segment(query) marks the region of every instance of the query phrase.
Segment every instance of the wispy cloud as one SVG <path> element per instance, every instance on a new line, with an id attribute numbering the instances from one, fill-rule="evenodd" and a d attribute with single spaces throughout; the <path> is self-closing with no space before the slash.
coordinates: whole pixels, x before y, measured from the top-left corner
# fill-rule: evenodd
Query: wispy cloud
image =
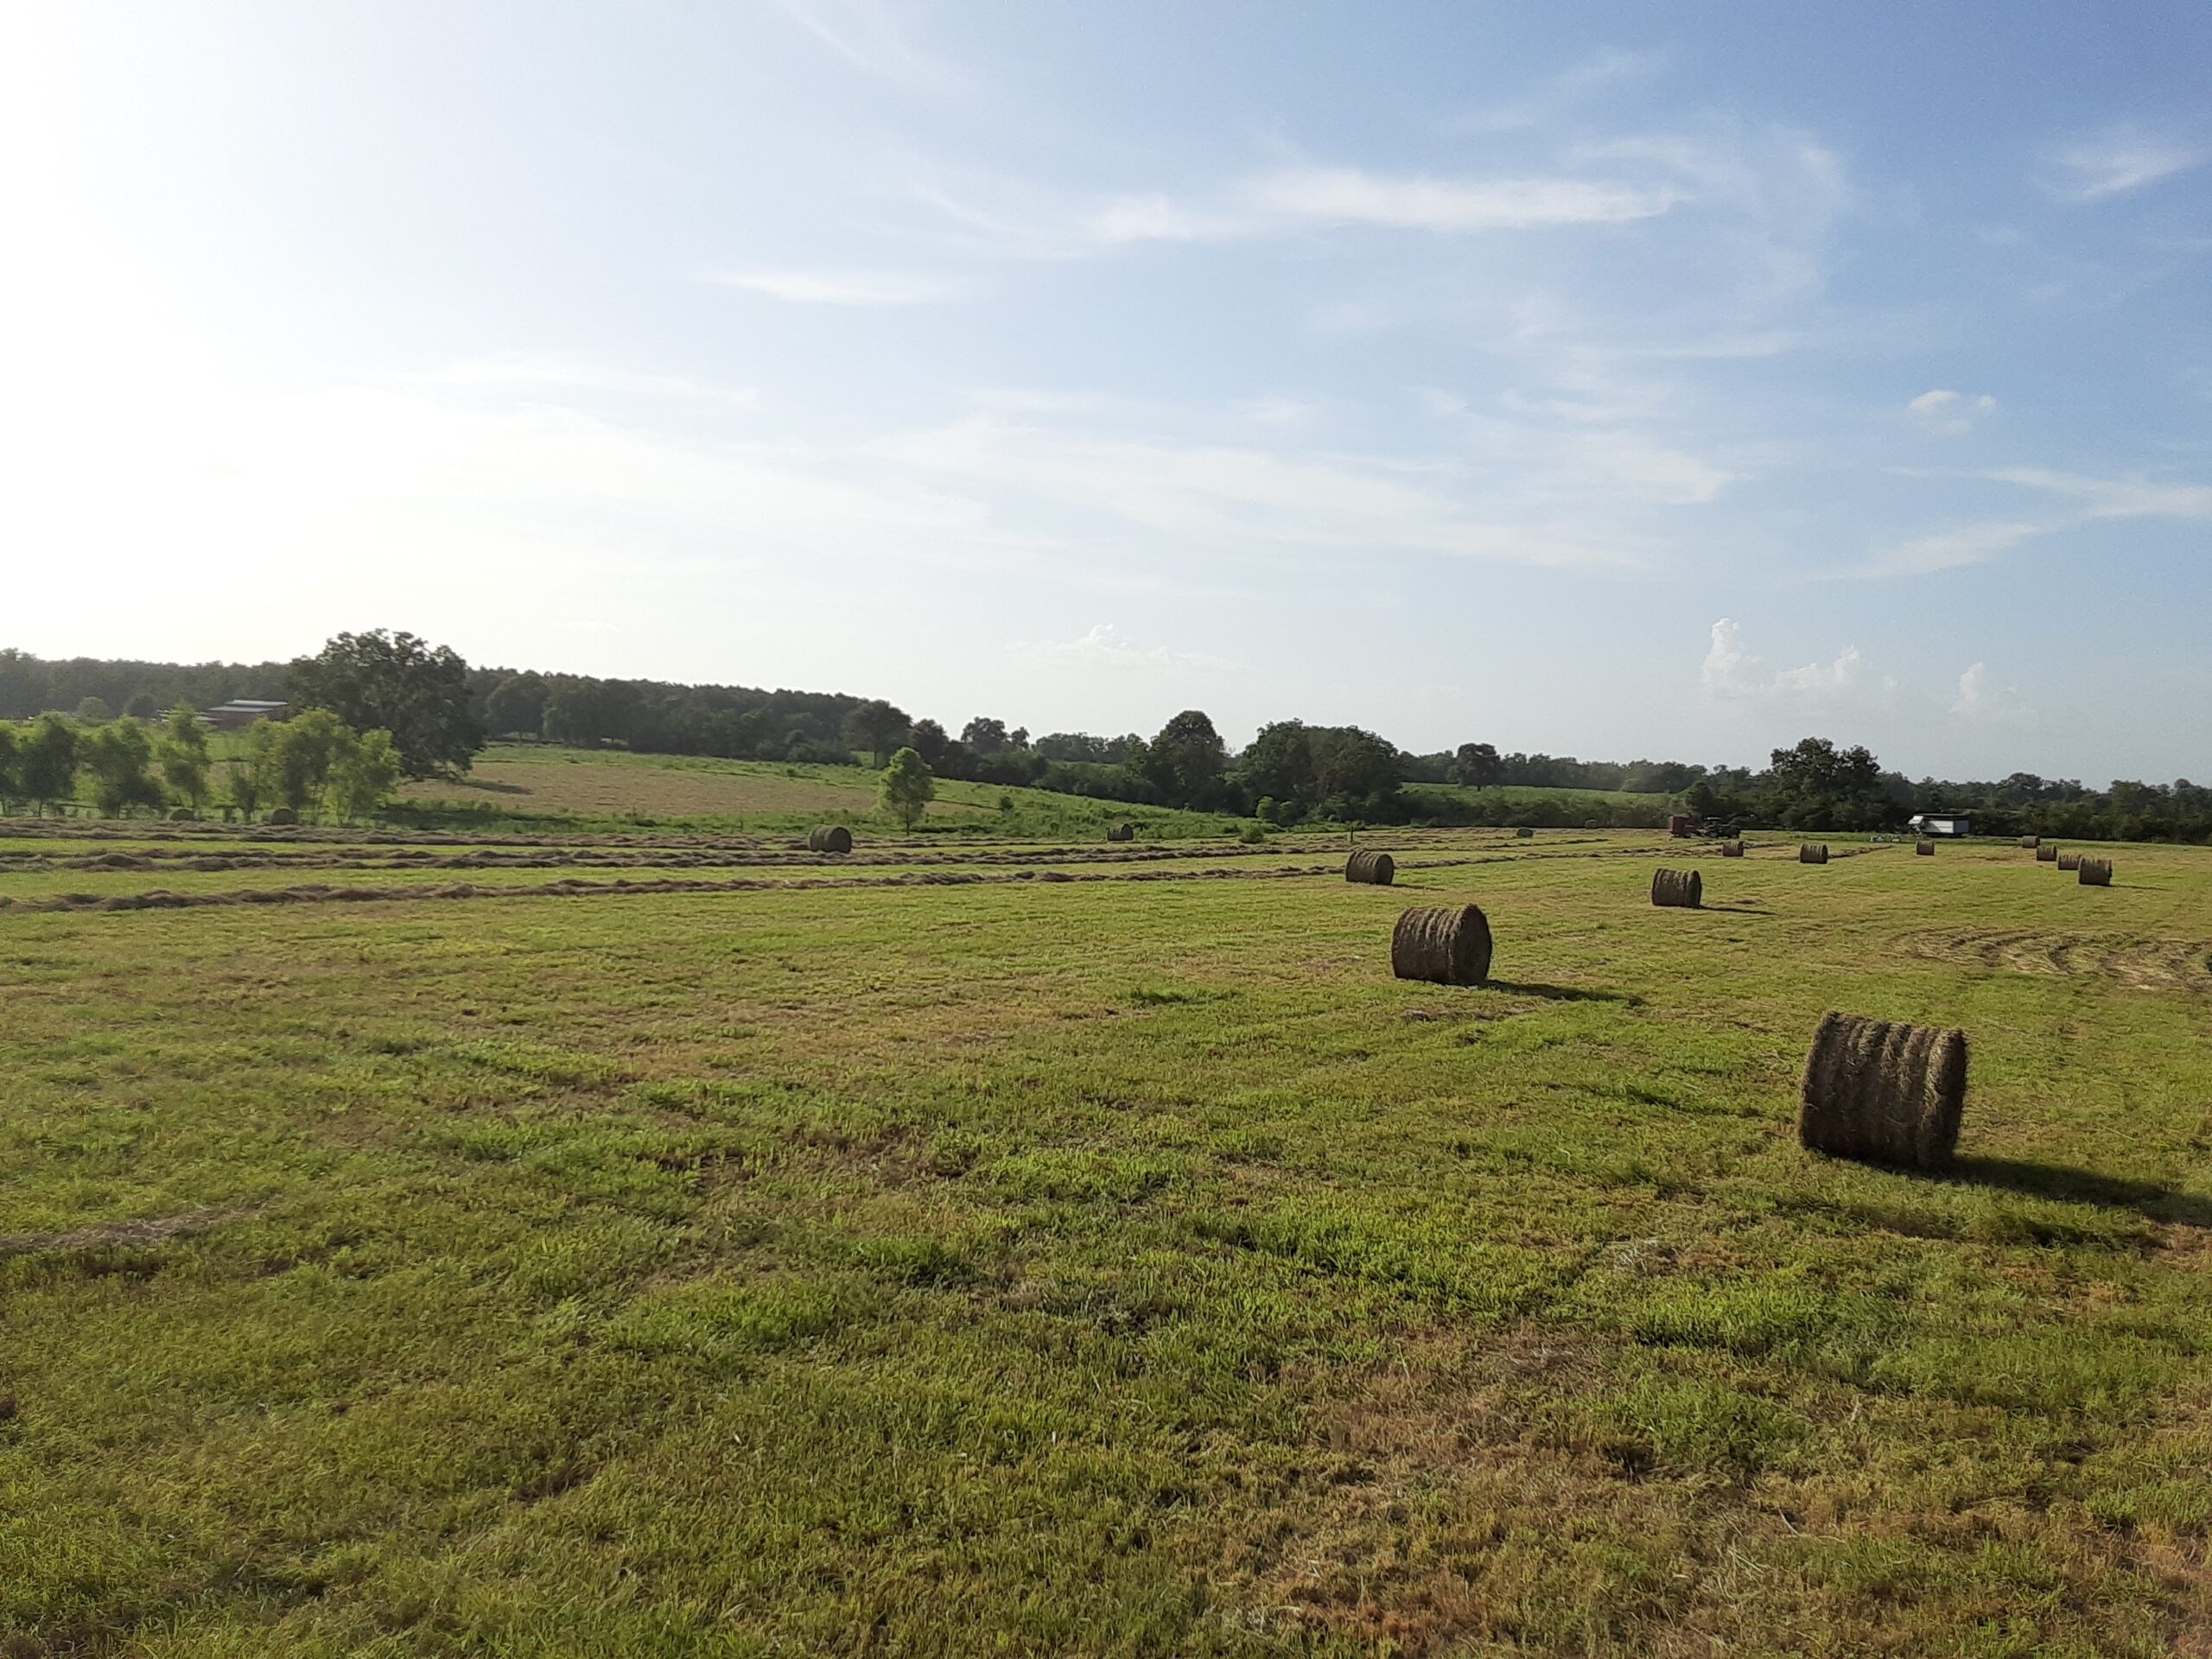
<path id="1" fill-rule="evenodd" d="M 1101 669 L 1119 672 L 1200 671 L 1212 673 L 1241 671 L 1238 664 L 1228 659 L 1202 652 L 1178 652 L 1160 645 L 1144 646 L 1122 636 L 1111 623 L 1100 623 L 1072 640 L 1018 642 L 1007 646 L 1008 655 L 1049 666 Z"/>
<path id="2" fill-rule="evenodd" d="M 2082 501 L 2088 518 L 2212 518 L 2212 486 L 2158 482 L 2139 477 L 2105 479 L 2042 468 L 2018 467 L 1998 470 L 1987 475 L 1999 480 Z"/>
<path id="3" fill-rule="evenodd" d="M 740 269 L 710 273 L 707 280 L 719 284 L 741 289 L 791 303 L 849 307 L 898 307 L 947 303 L 966 299 L 974 293 L 974 283 L 963 278 L 925 272 Z"/>
<path id="4" fill-rule="evenodd" d="M 1965 524 L 1916 537 L 1878 550 L 1866 564 L 1846 574 L 1867 578 L 1923 575 L 1989 562 L 2024 543 L 2067 527 L 2065 521 L 2002 519 Z"/>
<path id="5" fill-rule="evenodd" d="M 1739 623 L 1724 616 L 1711 626 L 1708 650 L 1700 671 L 1700 688 L 1707 697 L 1720 701 L 1827 708 L 1851 702 L 1890 700 L 1897 690 L 1893 677 L 1875 678 L 1857 646 L 1845 645 L 1832 660 L 1773 671 L 1745 645 Z"/>
<path id="6" fill-rule="evenodd" d="M 1971 430 L 1978 420 L 1994 412 L 1997 400 L 1988 394 L 1968 396 L 1952 390 L 1939 389 L 1929 391 L 1910 400 L 1906 406 L 1910 415 L 1926 430 L 1945 435 L 1961 435 Z"/>
<path id="7" fill-rule="evenodd" d="M 892 9 L 878 0 L 774 0 L 778 9 L 837 56 L 863 73 L 911 88 L 944 88 L 957 83 L 960 78 L 954 67 L 915 45 L 894 19 Z"/>
<path id="8" fill-rule="evenodd" d="M 2161 134 L 2132 124 L 2120 124 L 2062 146 L 2052 154 L 2049 188 L 2060 198 L 2083 204 L 2128 194 L 2212 161 L 2212 146 L 2171 134 Z"/>
<path id="9" fill-rule="evenodd" d="M 1506 102 L 1459 117 L 1447 123 L 1446 130 L 1460 133 L 1497 133 L 1545 125 L 1573 111 L 1596 94 L 1657 76 L 1669 66 L 1669 54 L 1662 51 L 1643 53 L 1608 48 L 1540 81 L 1529 93 Z"/>
<path id="10" fill-rule="evenodd" d="M 392 376 L 394 385 L 474 390 L 497 396 L 521 396 L 535 393 L 549 397 L 571 397 L 580 393 L 658 398 L 749 410 L 759 403 L 757 389 L 705 381 L 686 375 L 623 370 L 559 353 L 517 353 L 456 361 L 432 371 Z"/>
<path id="11" fill-rule="evenodd" d="M 2017 687 L 1998 683 L 1992 679 L 1986 663 L 1976 661 L 1960 675 L 1951 712 L 1961 718 L 1979 721 L 2021 721 L 2032 718 L 2033 713 Z"/>

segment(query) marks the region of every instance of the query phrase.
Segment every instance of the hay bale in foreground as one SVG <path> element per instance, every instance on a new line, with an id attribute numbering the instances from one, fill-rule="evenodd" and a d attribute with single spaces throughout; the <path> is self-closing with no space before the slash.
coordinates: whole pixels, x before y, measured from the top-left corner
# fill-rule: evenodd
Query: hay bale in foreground
<path id="1" fill-rule="evenodd" d="M 1921 839 L 1916 842 L 1915 850 L 1916 855 L 1932 856 L 1936 849 L 1933 840 Z"/>
<path id="2" fill-rule="evenodd" d="M 2036 851 L 2037 861 L 2056 861 L 2060 856 L 2060 850 L 2056 843 L 2045 843 L 2037 845 Z"/>
<path id="3" fill-rule="evenodd" d="M 1967 1045 L 1964 1032 L 1830 1013 L 1823 1018 L 1813 1040 L 1802 1084 L 1798 1132 L 1803 1147 L 1832 1155 L 1923 1169 L 1941 1167 L 1949 1161 L 1956 1143 L 1967 1081 Z"/>
<path id="4" fill-rule="evenodd" d="M 1384 852 L 1357 851 L 1349 855 L 1344 876 L 1348 882 L 1385 886 L 1392 885 L 1395 874 L 1395 861 L 1391 855 Z"/>
<path id="5" fill-rule="evenodd" d="M 809 833 L 807 845 L 810 851 L 838 855 L 849 854 L 853 849 L 853 837 L 849 829 L 842 825 L 826 825 L 818 827 Z"/>
<path id="6" fill-rule="evenodd" d="M 2019 838 L 2018 846 L 2025 849 L 2040 849 L 2040 837 L 2037 836 L 2024 836 Z"/>
<path id="7" fill-rule="evenodd" d="M 1486 981 L 1492 954 L 1492 940 L 1486 918 L 1478 906 L 1467 905 L 1408 909 L 1401 915 L 1394 931 L 1391 950 L 1392 970 L 1395 977 L 1455 985 L 1479 985 Z"/>
<path id="8" fill-rule="evenodd" d="M 279 806 L 268 813 L 266 821 L 270 825 L 284 826 L 296 826 L 299 822 L 296 811 L 289 807 Z"/>
<path id="9" fill-rule="evenodd" d="M 1701 906 L 1702 881 L 1700 873 L 1695 870 L 1662 868 L 1654 873 L 1649 899 L 1655 906 L 1697 908 Z"/>
<path id="10" fill-rule="evenodd" d="M 1802 843 L 1800 848 L 1798 860 L 1802 864 L 1815 864 L 1825 865 L 1828 861 L 1828 849 L 1825 843 Z"/>
<path id="11" fill-rule="evenodd" d="M 2110 887 L 2112 880 L 2113 868 L 2111 860 L 2085 855 L 2079 859 L 2077 879 L 2079 885 L 2088 886 Z"/>
<path id="12" fill-rule="evenodd" d="M 1135 830 L 1131 823 L 1122 822 L 1109 825 L 1106 833 L 1108 841 L 1114 842 L 1128 842 L 1134 840 Z"/>
<path id="13" fill-rule="evenodd" d="M 1740 837 L 1723 843 L 1720 849 L 1722 856 L 1726 858 L 1740 858 L 1745 856 L 1745 843 Z"/>
<path id="14" fill-rule="evenodd" d="M 2074 873 L 2078 871 L 2083 855 L 2073 853 L 2060 853 L 2056 861 L 2058 869 L 2063 872 Z"/>
<path id="15" fill-rule="evenodd" d="M 1535 832 L 1532 827 L 1525 827 L 1516 828 L 1515 834 L 1516 839 L 1526 839 L 1532 838 Z"/>

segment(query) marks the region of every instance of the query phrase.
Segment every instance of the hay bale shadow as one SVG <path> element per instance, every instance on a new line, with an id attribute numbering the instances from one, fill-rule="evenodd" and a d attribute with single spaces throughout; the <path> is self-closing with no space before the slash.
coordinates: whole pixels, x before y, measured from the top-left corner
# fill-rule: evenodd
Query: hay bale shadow
<path id="1" fill-rule="evenodd" d="M 1488 982 L 1488 988 L 1511 995 L 1533 997 L 1548 1001 L 1618 1002 L 1635 1007 L 1641 1006 L 1643 999 L 1631 994 L 1589 988 L 1564 986 L 1530 982 L 1514 982 L 1492 977 Z"/>
<path id="2" fill-rule="evenodd" d="M 2200 1227 L 2212 1227 L 2212 1200 L 2154 1183 L 2115 1177 L 2075 1166 L 2029 1160 L 1978 1156 L 1956 1156 L 1947 1169 L 1930 1174 L 1928 1179 L 2002 1189 L 2030 1196 L 2133 1211 L 2149 1219 Z"/>

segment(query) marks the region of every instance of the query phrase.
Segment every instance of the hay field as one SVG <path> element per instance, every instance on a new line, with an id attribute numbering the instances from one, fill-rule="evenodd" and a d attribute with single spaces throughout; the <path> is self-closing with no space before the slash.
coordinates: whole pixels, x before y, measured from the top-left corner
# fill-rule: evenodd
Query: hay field
<path id="1" fill-rule="evenodd" d="M 734 839 L 226 837 L 2 839 L 0 946 L 0 1649 L 11 1655 L 1343 1654 L 2169 1654 L 2212 1629 L 2212 852 L 2119 847 L 2113 887 L 2087 889 L 2017 848 L 1834 845 L 1824 868 L 1770 838 L 1738 861 L 1651 833 L 1366 836 L 1399 855 L 1394 887 L 1346 883 L 1340 837 L 1108 862 L 1099 844 L 879 847 L 884 864 L 652 864 L 651 855 L 785 854 Z M 1790 1128 L 1807 1043 L 1827 1008 L 1967 1029 L 1974 1046 L 1958 1166 L 1930 1177 L 1808 1158 Z M 1393 980 L 1390 927 L 1403 907 L 1477 901 L 1495 932 L 1494 982 L 1474 989 Z M 95 879 L 119 897 L 191 879 L 218 891 L 437 882 L 487 892 L 143 911 L 46 906 Z M 715 892 L 499 893 L 502 881 L 772 878 Z M 1689 861 L 1705 877 L 1702 910 L 1653 907 L 1653 869 Z M 407 868 L 456 853 L 550 858 L 527 867 Z"/>

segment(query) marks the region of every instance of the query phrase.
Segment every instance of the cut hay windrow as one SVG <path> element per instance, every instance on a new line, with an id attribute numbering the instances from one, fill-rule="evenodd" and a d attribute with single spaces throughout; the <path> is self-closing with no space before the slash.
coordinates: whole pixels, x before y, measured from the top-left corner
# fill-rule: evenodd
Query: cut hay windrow
<path id="1" fill-rule="evenodd" d="M 2060 850 L 2056 843 L 2041 843 L 2036 847 L 2036 857 L 2037 861 L 2056 861 L 2060 856 Z"/>
<path id="2" fill-rule="evenodd" d="M 2040 837 L 2037 836 L 2024 836 L 2018 839 L 2018 847 L 2026 849 L 2040 849 Z"/>
<path id="3" fill-rule="evenodd" d="M 1394 930 L 1391 949 L 1392 970 L 1395 977 L 1459 986 L 1481 985 L 1487 980 L 1492 953 L 1492 938 L 1486 918 L 1479 907 L 1471 905 L 1408 909 L 1401 915 Z"/>
<path id="4" fill-rule="evenodd" d="M 1827 846 L 1822 843 L 1802 843 L 1799 850 L 1798 861 L 1802 864 L 1815 864 L 1824 865 L 1829 861 L 1829 851 Z"/>
<path id="5" fill-rule="evenodd" d="M 1923 1169 L 1941 1168 L 1950 1160 L 1958 1135 L 1967 1082 L 1967 1046 L 1964 1032 L 1830 1012 L 1822 1019 L 1813 1040 L 1802 1084 L 1798 1125 L 1800 1143 L 1808 1150 L 1867 1161 Z"/>
<path id="6" fill-rule="evenodd" d="M 1122 822 L 1110 825 L 1107 830 L 1107 841 L 1114 842 L 1128 842 L 1134 840 L 1135 830 L 1131 823 Z"/>
<path id="7" fill-rule="evenodd" d="M 1936 849 L 1936 843 L 1931 840 L 1923 839 L 1916 842 L 1915 845 L 1916 855 L 1932 856 Z"/>
<path id="8" fill-rule="evenodd" d="M 2109 887 L 2112 883 L 2113 866 L 2109 859 L 2083 855 L 2079 861 L 2077 877 L 2078 884 L 2084 886 Z"/>
<path id="9" fill-rule="evenodd" d="M 2077 853 L 2059 853 L 2056 860 L 2057 868 L 2061 872 L 2077 873 L 2083 856 Z"/>
<path id="10" fill-rule="evenodd" d="M 853 839 L 850 830 L 842 825 L 824 825 L 817 828 L 809 833 L 807 846 L 810 851 L 838 855 L 849 854 L 852 849 Z"/>
<path id="11" fill-rule="evenodd" d="M 1741 838 L 1723 842 L 1720 849 L 1721 855 L 1726 858 L 1743 858 L 1745 855 L 1745 843 Z"/>
<path id="12" fill-rule="evenodd" d="M 1395 876 L 1395 864 L 1392 855 L 1386 852 L 1356 851 L 1348 857 L 1344 869 L 1344 878 L 1347 882 L 1385 886 L 1392 885 Z"/>
<path id="13" fill-rule="evenodd" d="M 1700 873 L 1695 870 L 1662 868 L 1655 872 L 1650 888 L 1650 902 L 1654 906 L 1697 908 L 1701 906 L 1702 880 Z"/>

